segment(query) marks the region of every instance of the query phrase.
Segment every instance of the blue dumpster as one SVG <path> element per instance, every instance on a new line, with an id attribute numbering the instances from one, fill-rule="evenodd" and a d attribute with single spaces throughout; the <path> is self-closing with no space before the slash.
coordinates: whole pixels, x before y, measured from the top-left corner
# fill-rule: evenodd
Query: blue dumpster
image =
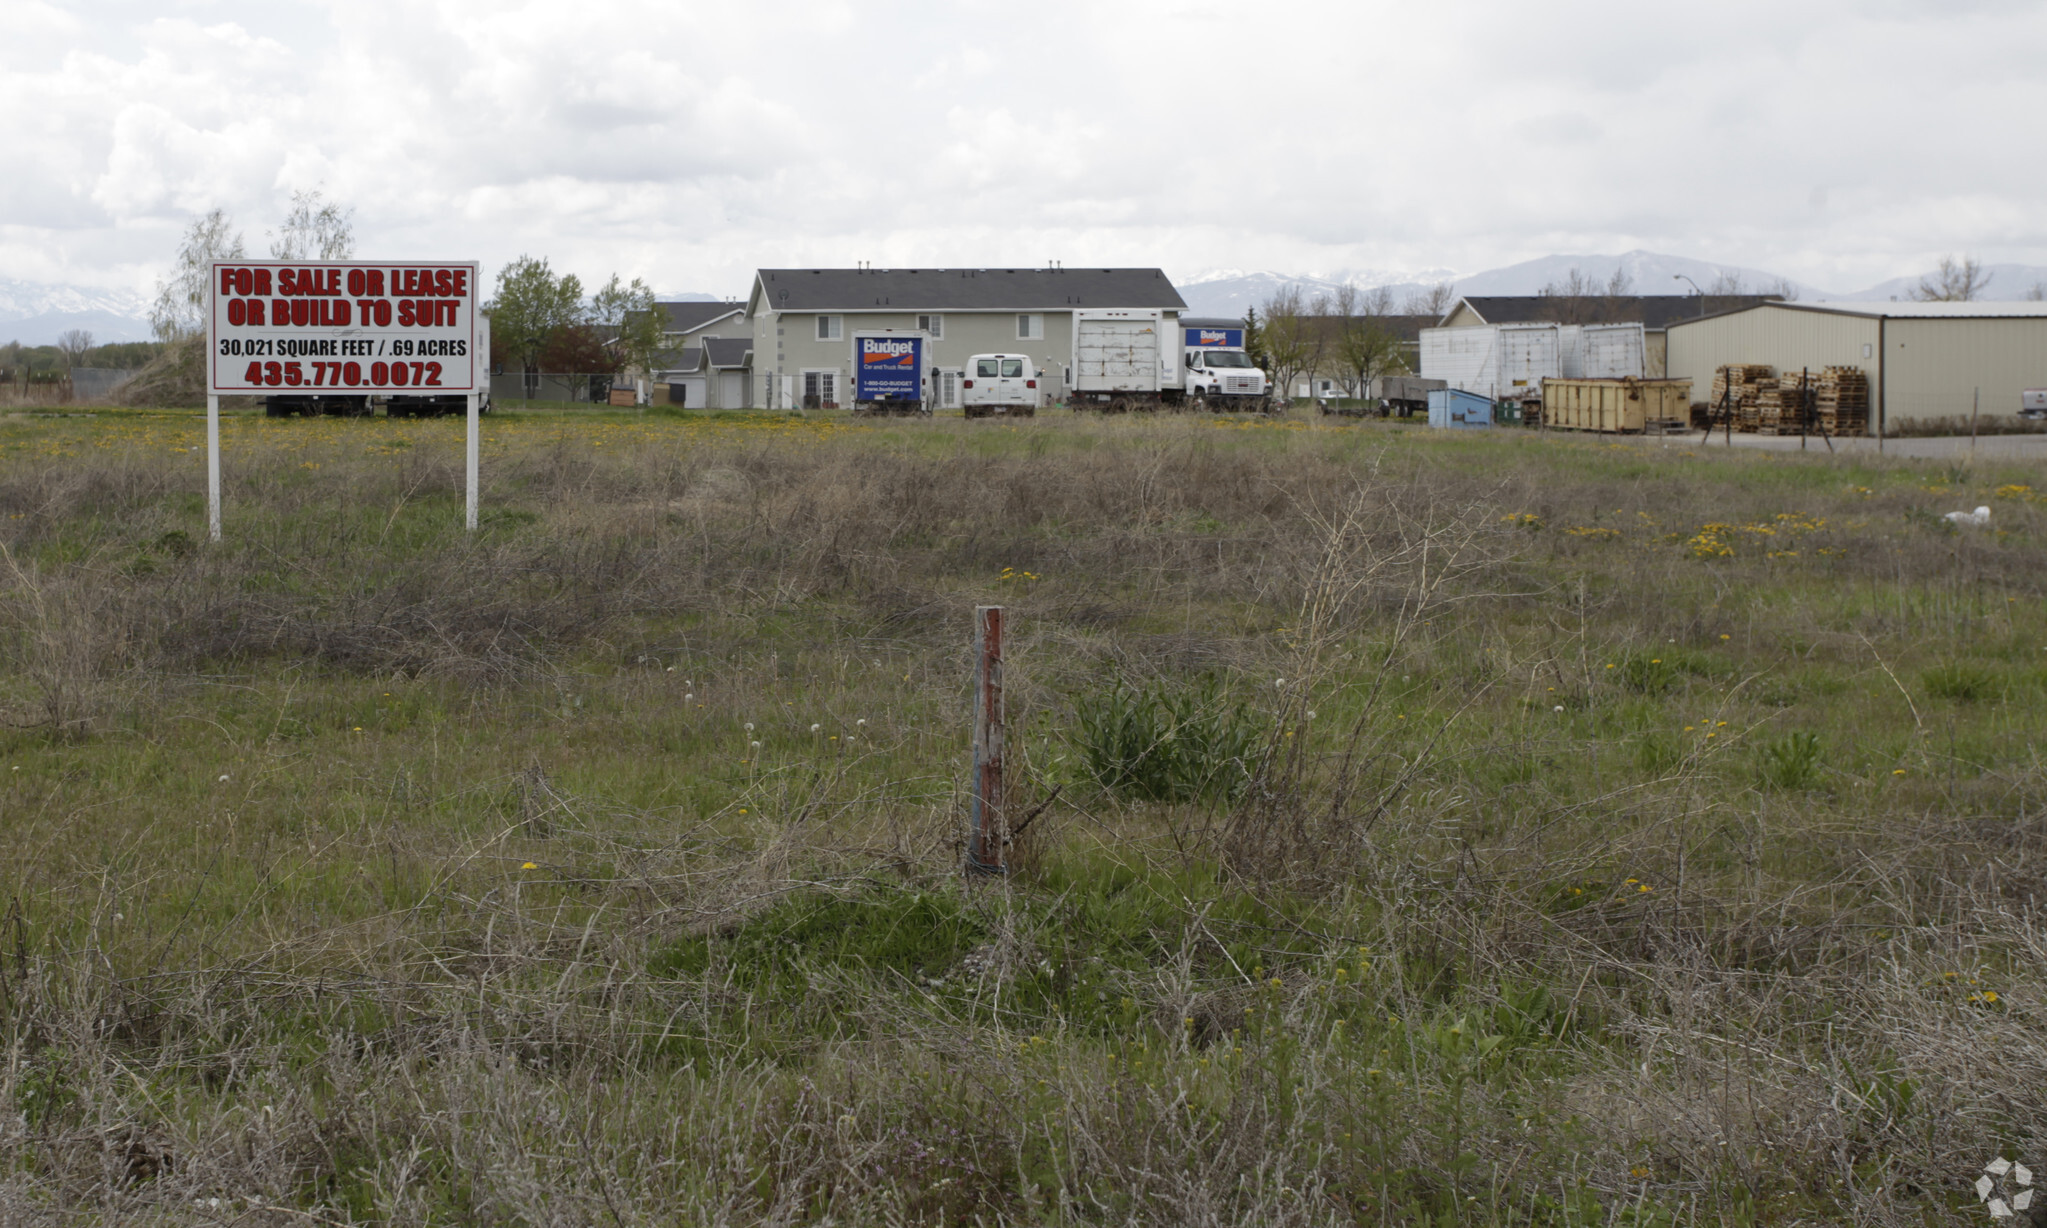
<path id="1" fill-rule="evenodd" d="M 1456 389 L 1433 389 L 1428 392 L 1428 419 L 1430 427 L 1443 428 L 1483 428 L 1493 426 L 1494 408 L 1491 398 Z"/>

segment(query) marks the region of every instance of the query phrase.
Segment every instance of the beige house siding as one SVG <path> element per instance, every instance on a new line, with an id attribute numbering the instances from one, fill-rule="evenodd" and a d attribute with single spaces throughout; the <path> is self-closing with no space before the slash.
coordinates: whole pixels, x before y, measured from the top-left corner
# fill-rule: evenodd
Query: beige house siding
<path id="1" fill-rule="evenodd" d="M 1879 343 L 1880 321 L 1871 317 L 1763 306 L 1740 312 L 1670 325 L 1667 331 L 1667 377 L 1691 379 L 1693 401 L 1709 401 L 1715 369 L 1728 364 L 1768 364 L 1780 372 L 1835 365 L 1860 368 L 1869 376 L 1874 421 L 1883 360 Z"/>
<path id="2" fill-rule="evenodd" d="M 1967 418 L 1979 392 L 1982 414 L 2012 417 L 2020 410 L 2023 389 L 2047 387 L 2047 317 L 2023 318 L 1892 318 L 1885 323 L 1884 350 L 1889 373 L 1884 389 L 1888 422 L 1920 418 Z"/>
<path id="3" fill-rule="evenodd" d="M 1073 313 L 1041 311 L 1042 338 L 1031 340 L 1018 339 L 1017 312 L 961 311 L 934 313 L 900 312 L 823 312 L 761 312 L 754 317 L 755 403 L 769 407 L 781 407 L 776 376 L 790 377 L 795 397 L 802 396 L 802 374 L 811 371 L 837 372 L 841 406 L 851 405 L 855 334 L 884 329 L 915 330 L 919 313 L 941 315 L 943 336 L 928 345 L 927 367 L 938 370 L 961 370 L 972 355 L 986 353 L 1022 354 L 1031 358 L 1040 371 L 1040 389 L 1048 403 L 1064 396 L 1073 352 Z M 842 321 L 838 341 L 817 340 L 819 314 L 838 314 Z M 1168 312 L 1167 329 L 1177 331 L 1177 316 Z"/>
<path id="4" fill-rule="evenodd" d="M 1439 327 L 1476 327 L 1485 325 L 1487 322 L 1465 302 L 1460 300 L 1449 316 Z"/>

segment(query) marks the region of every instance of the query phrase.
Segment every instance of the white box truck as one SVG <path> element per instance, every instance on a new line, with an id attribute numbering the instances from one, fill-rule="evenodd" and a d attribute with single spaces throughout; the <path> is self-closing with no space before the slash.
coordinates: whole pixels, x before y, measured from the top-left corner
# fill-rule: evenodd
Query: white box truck
<path id="1" fill-rule="evenodd" d="M 1075 408 L 1154 408 L 1163 402 L 1177 401 L 1181 392 L 1180 360 L 1168 341 L 1169 331 L 1176 327 L 1177 317 L 1160 310 L 1095 309 L 1074 312 L 1074 367 L 1068 398 Z"/>
<path id="2" fill-rule="evenodd" d="M 1182 335 L 1184 395 L 1193 407 L 1223 412 L 1269 412 L 1271 405 L 1266 374 L 1252 362 L 1245 344 L 1245 331 L 1240 322 L 1216 324 L 1195 324 L 1182 320 L 1180 330 Z"/>

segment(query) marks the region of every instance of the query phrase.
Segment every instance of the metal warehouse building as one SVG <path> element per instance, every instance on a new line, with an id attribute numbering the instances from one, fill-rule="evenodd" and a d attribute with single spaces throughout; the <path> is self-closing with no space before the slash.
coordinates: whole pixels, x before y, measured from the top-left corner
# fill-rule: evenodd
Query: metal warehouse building
<path id="1" fill-rule="evenodd" d="M 1000 352 L 1028 356 L 1038 368 L 1044 402 L 1063 398 L 1072 379 L 1076 311 L 1102 309 L 1161 312 L 1162 336 L 1177 337 L 1178 318 L 1187 306 L 1163 271 L 1153 268 L 1097 269 L 759 269 L 746 308 L 752 331 L 749 391 L 752 405 L 772 408 L 850 404 L 854 333 L 880 329 L 914 330 L 927 335 L 932 383 L 925 400 L 939 408 L 959 407 L 959 381 L 970 355 Z M 1172 358 L 1169 382 L 1179 382 L 1179 346 L 1163 345 L 1160 352 Z"/>
<path id="2" fill-rule="evenodd" d="M 1705 400 L 1717 368 L 1730 364 L 1769 364 L 1781 374 L 1836 365 L 1862 369 L 1869 381 L 1871 430 L 1877 433 L 1908 420 L 1967 419 L 1978 403 L 1983 416 L 2017 414 L 2024 389 L 2047 387 L 2047 302 L 1772 303 L 1668 325 L 1668 375 L 1692 380 L 1694 400 Z"/>

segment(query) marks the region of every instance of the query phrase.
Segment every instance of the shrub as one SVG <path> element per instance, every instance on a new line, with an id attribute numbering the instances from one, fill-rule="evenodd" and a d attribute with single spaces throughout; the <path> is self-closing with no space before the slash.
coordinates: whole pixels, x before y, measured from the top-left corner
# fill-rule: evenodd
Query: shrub
<path id="1" fill-rule="evenodd" d="M 1129 798 L 1153 801 L 1235 800 L 1249 781 L 1259 739 L 1256 720 L 1244 704 L 1230 701 L 1213 681 L 1174 694 L 1161 685 L 1135 689 L 1121 683 L 1083 699 L 1077 704 L 1075 740 L 1088 776 L 1105 790 Z"/>
<path id="2" fill-rule="evenodd" d="M 1982 668 L 1956 663 L 1949 663 L 1924 671 L 1921 676 L 1922 685 L 1929 694 L 1941 698 L 1969 702 L 1992 697 L 1997 689 L 1995 676 Z"/>
<path id="3" fill-rule="evenodd" d="M 1782 739 L 1767 744 L 1763 747 L 1760 774 L 1763 783 L 1768 787 L 1785 790 L 1809 789 L 1817 783 L 1821 744 L 1817 735 L 1809 732 L 1795 732 Z"/>

